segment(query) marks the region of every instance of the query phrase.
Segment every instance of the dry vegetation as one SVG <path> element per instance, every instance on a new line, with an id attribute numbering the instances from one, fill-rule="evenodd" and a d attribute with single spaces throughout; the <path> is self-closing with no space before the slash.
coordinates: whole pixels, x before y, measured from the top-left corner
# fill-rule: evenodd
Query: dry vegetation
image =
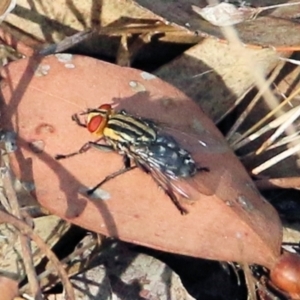
<path id="1" fill-rule="evenodd" d="M 251 214 L 235 215 L 234 224 L 248 224 L 256 238 L 241 241 L 240 246 L 232 246 L 232 255 L 228 256 L 222 244 L 212 250 L 218 261 L 220 257 L 231 257 L 232 264 L 205 260 L 210 257 L 205 251 L 194 254 L 195 258 L 185 256 L 166 239 L 165 246 L 157 245 L 147 235 L 144 240 L 137 240 L 134 231 L 141 231 L 154 224 L 144 224 L 115 239 L 103 236 L 108 234 L 101 229 L 85 231 L 92 228 L 79 221 L 73 221 L 64 210 L 53 216 L 53 204 L 43 202 L 39 188 L 23 178 L 23 174 L 13 162 L 25 153 L 18 148 L 25 143 L 17 125 L 19 116 L 27 114 L 21 113 L 11 114 L 12 126 L 17 133 L 6 130 L 8 125 L 3 123 L 11 107 L 6 95 L 20 93 L 19 86 L 13 87 L 9 65 L 27 60 L 29 67 L 12 70 L 23 70 L 27 81 L 23 93 L 33 87 L 37 91 L 33 76 L 28 79 L 28 69 L 44 60 L 43 56 L 68 53 L 85 55 L 120 66 L 127 66 L 151 73 L 176 87 L 199 105 L 221 131 L 232 150 L 242 163 L 259 191 L 276 209 L 284 225 L 282 248 L 289 252 L 299 253 L 300 208 L 299 199 L 300 176 L 299 169 L 299 103 L 300 25 L 299 21 L 300 5 L 298 1 L 252 1 L 250 6 L 244 1 L 237 1 L 239 6 L 229 16 L 219 11 L 218 20 L 226 17 L 225 24 L 234 26 L 214 26 L 200 17 L 199 13 L 211 14 L 206 19 L 215 18 L 215 13 L 200 10 L 207 5 L 206 1 L 128 1 L 114 0 L 92 1 L 29 1 L 21 0 L 0 26 L 2 81 L 1 92 L 4 99 L 1 105 L 1 157 L 0 264 L 0 300 L 21 299 L 70 299 L 284 299 L 300 299 L 299 279 L 295 287 L 280 285 L 290 293 L 281 292 L 270 280 L 269 267 L 275 279 L 275 266 L 281 257 L 276 242 L 281 239 L 281 230 L 274 230 L 274 245 L 259 237 L 263 230 L 251 223 Z M 258 237 L 262 245 L 256 252 L 262 257 L 252 262 L 245 249 Z M 263 210 L 256 215 L 272 228 L 281 228 L 276 215 L 274 220 L 267 220 L 271 215 Z M 92 83 L 87 71 L 69 89 Z M 169 230 L 177 238 L 179 246 L 185 244 L 183 234 L 170 226 Z M 0 9 L 3 15 L 12 1 L 7 0 Z M 64 56 L 55 56 L 66 64 L 71 68 L 71 62 Z M 82 108 L 88 102 L 89 95 L 82 95 Z M 38 69 L 41 77 L 47 75 L 48 69 Z M 56 101 L 57 91 L 46 91 Z M 37 154 L 44 145 L 34 144 Z M 33 111 L 28 119 L 37 117 L 40 113 Z M 206 233 L 208 239 L 215 236 L 213 230 Z M 247 187 L 241 186 L 238 194 L 243 195 Z M 143 91 L 142 83 L 136 87 L 137 93 Z M 263 247 L 270 250 L 271 255 L 263 254 Z M 263 266 L 255 265 L 257 261 L 267 261 Z M 117 98 L 124 92 L 116 88 Z M 51 131 L 48 125 L 41 130 Z M 123 215 L 132 213 L 129 208 Z M 116 221 L 116 227 L 124 226 Z M 150 248 L 168 250 L 162 252 Z M 99 82 L 107 80 L 104 75 Z M 132 241 L 128 244 L 119 240 Z M 58 100 L 67 102 L 71 99 Z M 151 246 L 146 248 L 137 245 Z M 239 173 L 231 175 L 239 177 Z"/>

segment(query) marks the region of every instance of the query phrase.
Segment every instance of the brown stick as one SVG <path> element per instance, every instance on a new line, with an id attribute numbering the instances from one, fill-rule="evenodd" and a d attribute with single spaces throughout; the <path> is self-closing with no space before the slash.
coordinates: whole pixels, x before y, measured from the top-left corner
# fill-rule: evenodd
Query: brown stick
<path id="1" fill-rule="evenodd" d="M 0 223 L 8 223 L 14 226 L 22 233 L 28 236 L 32 240 L 36 243 L 36 244 L 43 252 L 52 263 L 57 271 L 60 277 L 65 289 L 66 296 L 66 300 L 75 300 L 75 296 L 73 288 L 70 282 L 67 274 L 65 270 L 60 262 L 52 251 L 46 243 L 33 231 L 31 227 L 22 221 L 9 214 L 5 212 L 0 210 Z"/>
<path id="2" fill-rule="evenodd" d="M 300 187 L 300 177 L 288 177 L 284 178 L 269 178 L 256 180 L 255 183 L 258 189 L 261 190 L 268 190 L 277 188 L 292 189 L 299 189 Z"/>
<path id="3" fill-rule="evenodd" d="M 25 236 L 21 234 L 20 239 L 21 249 L 23 258 L 23 262 L 30 286 L 31 291 L 33 298 L 39 300 L 43 300 L 43 298 L 38 279 L 35 271 L 31 248 L 29 239 Z M 10 172 L 9 167 L 5 166 L 5 171 L 2 170 L 2 174 L 4 174 L 3 179 L 3 183 L 6 195 L 9 201 L 11 208 L 11 213 L 16 217 L 22 221 L 22 216 L 19 205 L 17 197 L 15 191 L 13 187 L 12 180 Z"/>
<path id="4" fill-rule="evenodd" d="M 14 37 L 13 34 L 10 33 L 7 27 L 3 24 L 1 24 L 0 33 L 0 39 L 7 45 L 15 49 L 22 54 L 28 57 L 31 57 L 34 53 L 34 49 L 29 46 L 22 41 L 18 38 Z M 38 45 L 42 43 L 40 43 L 31 39 L 29 37 L 25 39 L 32 42 L 30 43 L 33 44 Z M 6 29 L 4 28 L 5 26 L 6 28 Z"/>

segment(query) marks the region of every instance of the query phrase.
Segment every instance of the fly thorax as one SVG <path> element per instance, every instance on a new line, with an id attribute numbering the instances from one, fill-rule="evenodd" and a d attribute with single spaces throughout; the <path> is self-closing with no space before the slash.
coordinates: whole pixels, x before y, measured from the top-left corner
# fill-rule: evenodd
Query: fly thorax
<path id="1" fill-rule="evenodd" d="M 145 144 L 149 144 L 156 140 L 156 130 L 152 127 L 146 122 L 141 119 L 127 115 L 122 113 L 118 113 L 113 115 L 108 121 L 106 128 L 104 130 L 104 134 L 107 139 L 112 139 L 121 143 L 125 143 L 133 145 Z"/>

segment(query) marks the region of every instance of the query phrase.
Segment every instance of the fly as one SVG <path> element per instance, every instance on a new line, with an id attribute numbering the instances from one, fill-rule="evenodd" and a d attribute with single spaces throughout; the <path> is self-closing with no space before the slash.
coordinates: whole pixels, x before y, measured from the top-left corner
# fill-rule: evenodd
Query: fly
<path id="1" fill-rule="evenodd" d="M 208 168 L 198 166 L 190 153 L 179 145 L 172 135 L 161 132 L 159 127 L 154 121 L 132 115 L 123 110 L 115 113 L 110 104 L 104 104 L 96 109 L 90 109 L 83 113 L 87 115 L 87 119 L 86 124 L 81 122 L 78 114 L 73 115 L 72 118 L 79 126 L 87 128 L 92 133 L 99 138 L 95 141 L 90 141 L 83 145 L 78 151 L 64 155 L 59 154 L 54 157 L 58 160 L 68 158 L 87 151 L 92 147 L 102 150 L 110 150 L 115 151 L 123 156 L 124 168 L 111 174 L 106 177 L 94 187 L 88 190 L 86 194 L 91 195 L 97 189 L 106 182 L 116 177 L 137 167 L 151 176 L 158 186 L 162 188 L 182 214 L 186 214 L 187 210 L 180 204 L 177 194 L 189 200 L 189 195 L 177 182 L 181 179 L 187 179 L 193 177 L 198 171 L 209 171 Z M 99 143 L 102 139 L 105 143 Z"/>

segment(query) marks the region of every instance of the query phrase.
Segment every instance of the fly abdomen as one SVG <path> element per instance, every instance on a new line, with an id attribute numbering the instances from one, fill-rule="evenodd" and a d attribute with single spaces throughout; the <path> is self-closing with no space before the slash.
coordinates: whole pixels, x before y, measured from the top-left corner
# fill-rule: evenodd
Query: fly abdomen
<path id="1" fill-rule="evenodd" d="M 104 136 L 109 139 L 122 143 L 135 145 L 140 144 L 149 144 L 154 141 L 155 141 L 157 136 L 155 127 L 150 123 L 140 118 L 132 117 L 124 112 L 122 113 L 115 114 L 110 117 L 104 130 Z"/>
<path id="2" fill-rule="evenodd" d="M 159 135 L 155 141 L 149 145 L 144 147 L 136 147 L 135 152 L 147 162 L 151 166 L 157 168 L 162 172 L 167 174 L 172 177 L 184 177 L 182 178 L 190 177 L 196 174 L 197 170 L 197 166 L 190 153 L 184 149 L 180 147 L 178 143 L 174 139 L 174 138 L 168 135 Z"/>

